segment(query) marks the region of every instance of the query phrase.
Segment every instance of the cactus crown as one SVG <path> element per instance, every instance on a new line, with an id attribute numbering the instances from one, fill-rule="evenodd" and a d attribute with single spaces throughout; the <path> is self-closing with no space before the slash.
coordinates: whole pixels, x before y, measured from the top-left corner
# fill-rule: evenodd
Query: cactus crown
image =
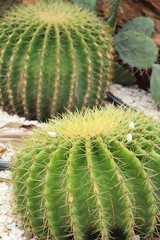
<path id="1" fill-rule="evenodd" d="M 129 110 L 124 111 L 123 108 L 116 109 L 112 107 L 107 109 L 95 110 L 88 110 L 84 113 L 66 114 L 61 118 L 55 119 L 36 132 L 34 138 L 30 139 L 26 147 L 19 155 L 14 164 L 13 170 L 14 188 L 18 210 L 21 214 L 23 221 L 32 228 L 33 232 L 37 234 L 40 239 L 81 240 L 95 239 L 108 240 L 113 239 L 126 240 L 132 240 L 136 232 L 144 239 L 150 239 L 150 237 L 157 234 L 156 229 L 158 225 L 160 190 L 160 125 L 152 120 L 144 117 L 141 113 L 136 113 Z"/>
<path id="2" fill-rule="evenodd" d="M 88 24 L 94 22 L 98 23 L 99 21 L 96 16 L 96 15 L 87 10 L 82 9 L 80 6 L 67 3 L 60 1 L 47 1 L 47 3 L 43 2 L 45 1 L 41 1 L 35 5 L 30 5 L 30 4 L 26 6 L 22 5 L 14 6 L 11 11 L 7 12 L 4 17 L 6 21 L 10 22 L 10 20 L 14 20 L 15 23 L 17 23 L 17 19 L 20 23 L 24 23 L 25 21 L 38 22 L 44 24 L 53 24 L 51 25 L 58 24 L 62 26 L 63 26 L 64 23 L 71 26 L 72 24 L 74 25 L 79 24 L 79 20 L 81 22 L 82 26 L 86 23 L 86 18 L 88 22 Z"/>
<path id="3" fill-rule="evenodd" d="M 114 108 L 108 108 L 108 110 L 102 108 L 100 111 L 98 109 L 92 110 L 88 109 L 84 112 L 86 113 L 76 111 L 78 112 L 73 113 L 63 114 L 63 118 L 54 118 L 56 119 L 50 121 L 50 125 L 46 124 L 45 128 L 45 132 L 52 131 L 56 132 L 58 137 L 59 136 L 63 136 L 65 139 L 69 137 L 73 137 L 77 138 L 82 137 L 94 137 L 102 135 L 111 135 L 111 137 L 113 133 L 121 130 L 126 131 L 126 134 L 128 134 L 129 129 L 128 127 L 130 122 L 134 120 L 135 118 L 138 120 L 138 116 L 134 116 L 133 112 L 130 109 L 126 112 L 124 112 L 123 108 L 119 108 L 119 111 L 114 111 Z M 48 138 L 48 136 L 45 137 Z"/>

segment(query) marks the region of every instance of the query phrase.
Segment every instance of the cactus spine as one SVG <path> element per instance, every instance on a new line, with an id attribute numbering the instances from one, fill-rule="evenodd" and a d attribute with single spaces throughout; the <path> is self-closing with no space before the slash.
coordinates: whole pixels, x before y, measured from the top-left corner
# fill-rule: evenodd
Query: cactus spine
<path id="1" fill-rule="evenodd" d="M 160 186 L 160 124 L 156 123 L 152 120 L 144 117 L 141 113 L 136 113 L 129 110 L 124 111 L 122 108 L 116 109 L 111 107 L 106 110 L 88 110 L 84 113 L 67 114 L 63 115 L 62 119 L 55 119 L 48 124 L 36 133 L 33 139 L 29 141 L 26 147 L 19 155 L 14 164 L 13 171 L 14 187 L 18 209 L 21 214 L 24 221 L 32 227 L 33 232 L 37 234 L 40 239 L 76 239 L 74 240 L 96 239 L 109 240 L 107 239 L 132 240 L 135 233 L 139 234 L 144 239 L 151 239 L 154 233 L 158 235 L 158 220 L 160 204 L 160 194 L 159 190 Z"/>
<path id="2" fill-rule="evenodd" d="M 77 6 L 59 1 L 54 3 L 49 2 L 45 3 L 41 2 L 33 6 L 20 6 L 8 13 L 0 24 L 0 81 L 1 103 L 8 111 L 34 119 L 43 120 L 58 112 L 61 113 L 66 109 L 73 110 L 74 108 L 83 109 L 87 106 L 91 107 L 102 103 L 112 74 L 112 64 L 113 52 L 111 31 L 107 25 L 97 18 L 95 14 L 81 9 Z"/>

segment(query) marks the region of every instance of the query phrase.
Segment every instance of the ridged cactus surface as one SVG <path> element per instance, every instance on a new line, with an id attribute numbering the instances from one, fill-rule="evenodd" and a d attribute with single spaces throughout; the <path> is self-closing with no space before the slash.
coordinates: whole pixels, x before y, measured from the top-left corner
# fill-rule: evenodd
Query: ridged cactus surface
<path id="1" fill-rule="evenodd" d="M 53 2 L 41 2 L 35 5 L 21 6 L 14 9 L 5 16 L 0 24 L 0 102 L 6 110 L 33 119 L 43 120 L 57 113 L 61 113 L 67 109 L 72 110 L 76 108 L 83 109 L 87 106 L 92 107 L 103 102 L 112 73 L 112 61 L 113 55 L 112 38 L 111 33 L 107 24 L 98 19 L 95 14 L 81 9 L 79 7 L 69 3 Z"/>
<path id="2" fill-rule="evenodd" d="M 98 239 L 105 240 L 111 239 L 128 240 L 132 240 L 135 234 L 141 235 L 141 239 L 151 239 L 152 236 L 159 236 L 158 222 L 160 203 L 160 124 L 148 118 L 145 118 L 141 113 L 137 113 L 119 108 L 111 107 L 107 109 L 95 110 L 88 110 L 84 113 L 66 114 L 61 118 L 53 120 L 35 133 L 34 139 L 30 139 L 24 150 L 20 152 L 17 159 L 14 164 L 13 171 L 14 188 L 18 209 L 25 224 L 31 226 L 33 232 L 39 236 L 39 239 L 48 239 L 67 240 L 71 239 L 78 240 Z"/>

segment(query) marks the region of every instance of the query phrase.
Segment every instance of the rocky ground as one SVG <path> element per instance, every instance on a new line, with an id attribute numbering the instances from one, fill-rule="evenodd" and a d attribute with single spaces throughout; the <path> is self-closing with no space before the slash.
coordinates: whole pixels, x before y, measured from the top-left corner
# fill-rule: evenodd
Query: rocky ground
<path id="1" fill-rule="evenodd" d="M 30 229 L 24 230 L 19 217 L 17 214 L 14 202 L 13 193 L 13 187 L 11 177 L 11 171 L 1 171 L 0 174 L 0 240 L 36 240 L 37 238 L 31 234 Z M 32 127 L 38 127 L 39 123 L 35 121 L 27 121 L 23 118 L 19 118 L 18 116 L 11 116 L 1 110 L 0 111 L 0 153 L 1 155 L 0 160 L 8 161 L 12 161 L 16 155 L 17 150 L 19 150 L 22 144 L 23 144 L 23 138 L 30 137 L 33 133 Z M 159 121 L 160 119 L 160 112 L 151 98 L 150 93 L 146 93 L 145 91 L 138 89 L 136 85 L 131 87 L 122 87 L 119 85 L 115 84 L 110 87 L 110 91 L 111 91 L 125 103 L 135 109 L 143 112 Z M 139 236 L 135 236 L 135 240 L 139 240 Z"/>
<path id="2" fill-rule="evenodd" d="M 110 87 L 110 91 L 114 93 L 115 97 L 116 96 L 120 99 L 125 103 L 130 106 L 134 109 L 141 111 L 147 115 L 152 117 L 157 120 L 160 120 L 160 108 L 159 111 L 155 103 L 151 97 L 151 95 L 149 91 L 148 92 L 142 89 L 138 88 L 138 86 L 136 85 L 128 87 L 122 87 L 121 85 L 117 84 L 112 84 Z"/>
<path id="3" fill-rule="evenodd" d="M 17 214 L 16 208 L 14 203 L 13 190 L 13 186 L 11 178 L 11 171 L 7 170 L 8 171 L 1 171 L 0 174 L 0 240 L 36 240 L 36 237 L 33 237 L 30 229 L 24 230 L 19 217 Z M 23 144 L 24 138 L 32 136 L 33 130 L 30 129 L 39 125 L 37 121 L 26 121 L 25 118 L 19 118 L 17 115 L 11 116 L 1 110 L 0 111 L 0 152 L 1 156 L 0 160 L 9 161 L 13 161 L 16 155 L 17 150 L 19 150 Z"/>

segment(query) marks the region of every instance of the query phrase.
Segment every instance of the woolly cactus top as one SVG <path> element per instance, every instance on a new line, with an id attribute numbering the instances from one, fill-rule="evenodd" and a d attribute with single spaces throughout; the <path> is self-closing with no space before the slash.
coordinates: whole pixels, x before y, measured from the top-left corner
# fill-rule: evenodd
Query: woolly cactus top
<path id="1" fill-rule="evenodd" d="M 84 113 L 78 111 L 75 113 L 71 113 L 71 112 L 64 114 L 62 118 L 58 117 L 51 120 L 49 124 L 44 125 L 43 130 L 37 132 L 37 138 L 42 138 L 38 134 L 43 135 L 45 142 L 45 136 L 48 140 L 48 133 L 52 139 L 52 137 L 61 138 L 67 139 L 68 138 L 78 138 L 82 137 L 86 138 L 91 137 L 106 136 L 108 139 L 114 136 L 118 139 L 119 137 L 127 141 L 127 135 L 131 133 L 141 132 L 143 135 L 143 131 L 151 128 L 153 132 L 154 131 L 160 131 L 160 127 L 158 123 L 154 123 L 154 120 L 145 117 L 142 113 L 136 112 L 136 113 L 130 109 L 124 111 L 124 107 L 117 109 L 115 112 L 115 108 L 111 106 L 106 109 L 102 108 L 101 110 L 95 109 L 96 110 L 87 109 Z M 145 129 L 142 127 L 145 126 Z"/>
<path id="2" fill-rule="evenodd" d="M 97 24 L 99 23 L 101 28 L 102 21 L 98 18 L 97 18 L 96 14 L 89 12 L 86 8 L 86 10 L 82 9 L 80 6 L 62 2 L 61 1 L 57 2 L 52 2 L 50 1 L 46 3 L 41 1 L 40 2 L 33 6 L 34 5 L 22 6 L 14 7 L 14 11 L 8 12 L 5 16 L 5 20 L 7 17 L 9 22 L 12 19 L 13 22 L 22 21 L 22 23 L 27 21 L 35 23 L 39 23 L 55 25 L 55 24 L 62 25 L 63 27 L 64 24 L 69 25 L 75 26 L 76 24 L 80 25 L 80 21 L 83 27 L 85 23 L 92 25 Z M 106 28 L 106 24 L 104 23 L 105 28 Z"/>

